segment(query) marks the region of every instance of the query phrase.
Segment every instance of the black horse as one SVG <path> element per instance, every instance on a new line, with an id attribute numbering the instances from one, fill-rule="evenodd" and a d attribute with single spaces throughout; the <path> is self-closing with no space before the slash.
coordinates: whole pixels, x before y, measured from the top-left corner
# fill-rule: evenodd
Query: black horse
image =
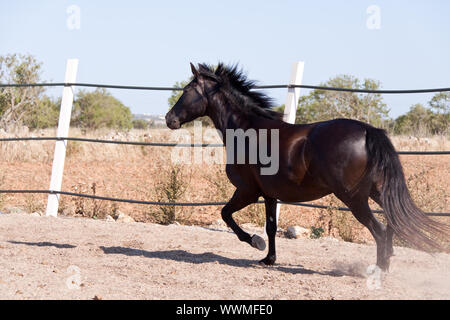
<path id="1" fill-rule="evenodd" d="M 315 200 L 332 193 L 350 208 L 357 220 L 368 228 L 377 243 L 377 265 L 385 272 L 389 267 L 389 261 L 393 253 L 392 239 L 394 234 L 419 249 L 427 251 L 442 250 L 439 240 L 447 240 L 449 236 L 449 227 L 430 218 L 414 204 L 407 188 L 400 160 L 392 144 L 384 131 L 362 122 L 348 119 L 338 119 L 308 124 L 290 124 L 282 121 L 282 114 L 273 111 L 271 100 L 260 92 L 252 90 L 255 84 L 247 79 L 237 68 L 220 64 L 214 69 L 202 63 L 197 70 L 191 63 L 194 78 L 183 90 L 183 94 L 166 116 L 167 127 L 177 130 L 183 124 L 203 116 L 209 116 L 222 137 L 228 153 L 230 147 L 237 151 L 236 145 L 226 133 L 231 129 L 246 132 L 253 129 L 259 142 L 262 138 L 261 129 L 267 129 L 264 138 L 268 140 L 267 147 L 269 151 L 274 142 L 278 143 L 278 169 L 275 174 L 261 174 L 261 169 L 267 166 L 267 161 L 263 162 L 256 148 L 250 145 L 249 134 L 245 140 L 246 163 L 227 160 L 226 172 L 229 179 L 236 189 L 231 199 L 222 209 L 222 218 L 240 239 L 261 250 L 265 249 L 265 241 L 257 235 L 251 236 L 240 228 L 232 217 L 233 213 L 257 201 L 259 197 L 264 197 L 266 212 L 266 230 L 269 242 L 268 255 L 261 262 L 267 265 L 275 264 L 276 203 L 278 199 L 285 202 L 301 202 Z M 368 204 L 369 196 L 384 209 L 387 222 L 386 227 L 374 216 Z M 252 151 L 257 153 L 257 163 L 248 163 Z M 272 131 L 276 133 L 277 142 L 273 140 Z"/>

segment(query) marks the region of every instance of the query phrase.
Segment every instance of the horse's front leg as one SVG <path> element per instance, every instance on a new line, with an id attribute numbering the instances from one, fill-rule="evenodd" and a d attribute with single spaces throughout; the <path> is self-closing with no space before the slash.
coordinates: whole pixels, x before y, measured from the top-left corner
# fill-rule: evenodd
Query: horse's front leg
<path id="1" fill-rule="evenodd" d="M 240 228 L 238 224 L 233 220 L 232 214 L 242 209 L 250 204 L 257 202 L 259 195 L 242 191 L 241 189 L 236 189 L 236 190 L 229 202 L 223 207 L 221 214 L 224 221 L 234 232 L 240 240 L 246 242 L 252 246 L 260 250 L 265 250 L 266 245 L 264 240 L 259 236 L 255 234 L 252 236 Z"/>
<path id="2" fill-rule="evenodd" d="M 266 220 L 266 232 L 268 236 L 269 245 L 268 256 L 259 262 L 267 265 L 272 265 L 276 262 L 276 258 L 275 237 L 277 229 L 276 213 L 277 199 L 271 198 L 265 198 Z"/>

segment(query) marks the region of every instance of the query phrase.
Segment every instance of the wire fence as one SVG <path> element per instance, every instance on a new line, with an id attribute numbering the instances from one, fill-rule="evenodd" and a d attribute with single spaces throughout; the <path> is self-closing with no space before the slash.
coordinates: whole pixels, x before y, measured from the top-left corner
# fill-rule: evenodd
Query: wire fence
<path id="1" fill-rule="evenodd" d="M 167 147 L 224 147 L 224 144 L 198 144 L 176 143 L 154 142 L 128 141 L 113 140 L 97 139 L 88 138 L 68 137 L 9 137 L 7 138 L 0 138 L 0 142 L 23 141 L 65 141 L 63 140 L 72 141 L 86 142 L 97 143 L 110 144 L 131 145 L 144 146 Z M 403 155 L 449 155 L 450 151 L 399 151 L 398 154 Z"/>
<path id="2" fill-rule="evenodd" d="M 264 85 L 254 86 L 253 89 L 275 89 L 298 88 L 335 91 L 383 94 L 404 94 L 425 93 L 446 92 L 450 91 L 450 87 L 422 89 L 414 89 L 380 90 L 360 89 L 348 88 L 332 87 L 324 86 L 306 85 L 284 84 L 279 85 Z M 103 88 L 116 89 L 139 90 L 170 91 L 180 91 L 184 88 L 176 87 L 141 86 L 125 85 L 116 85 L 93 83 L 62 83 L 35 83 L 13 84 L 0 84 L 0 88 L 5 87 L 54 87 L 67 86 L 88 87 Z"/>
<path id="3" fill-rule="evenodd" d="M 101 200 L 138 204 L 168 206 L 213 206 L 224 205 L 228 202 L 202 202 L 194 203 L 172 202 L 145 201 L 139 200 L 117 198 L 78 193 L 62 191 L 46 190 L 0 190 L 0 193 L 13 193 L 55 194 Z M 0 142 L 17 141 L 43 141 L 47 140 L 60 141 L 62 140 L 99 143 L 164 147 L 223 147 L 223 144 L 181 144 L 157 142 L 124 141 L 97 139 L 66 137 L 10 137 L 8 138 L 0 138 Z M 254 89 L 271 89 L 298 88 L 324 90 L 363 93 L 388 94 L 404 94 L 423 93 L 446 92 L 450 91 L 450 88 L 413 89 L 411 90 L 376 90 L 345 88 L 307 85 L 300 85 L 285 84 L 281 85 L 267 85 L 255 86 Z M 0 88 L 13 87 L 54 87 L 67 86 L 90 87 L 116 89 L 143 90 L 176 91 L 183 90 L 183 88 L 175 87 L 133 86 L 101 84 L 91 83 L 46 83 L 0 84 Z M 350 211 L 350 209 L 343 207 L 333 207 L 321 205 L 293 202 L 289 202 L 277 201 L 282 204 L 301 206 L 322 209 L 333 209 L 343 211 Z M 397 154 L 408 155 L 449 155 L 450 151 L 401 151 Z M 428 212 L 427 215 L 432 216 L 450 216 L 450 213 L 442 212 Z M 371 210 L 375 213 L 382 213 L 382 210 Z M 258 201 L 258 203 L 264 203 L 264 201 Z"/>
<path id="4" fill-rule="evenodd" d="M 13 193 L 36 194 L 58 194 L 62 195 L 80 197 L 97 200 L 101 200 L 137 204 L 167 206 L 182 206 L 186 207 L 195 206 L 221 206 L 227 204 L 227 202 L 168 202 L 148 201 L 131 199 L 127 199 L 110 197 L 93 195 L 81 193 L 63 191 L 43 190 L 0 190 L 0 193 L 8 193 L 15 194 Z M 329 206 L 296 202 L 291 202 L 277 201 L 278 203 L 283 204 L 306 207 L 324 209 L 346 211 L 351 211 L 348 208 L 336 206 Z M 438 212 L 427 212 L 426 215 L 431 216 L 450 216 L 450 213 Z M 371 210 L 375 213 L 383 213 L 383 210 Z M 264 203 L 264 200 L 259 200 L 255 203 Z"/>

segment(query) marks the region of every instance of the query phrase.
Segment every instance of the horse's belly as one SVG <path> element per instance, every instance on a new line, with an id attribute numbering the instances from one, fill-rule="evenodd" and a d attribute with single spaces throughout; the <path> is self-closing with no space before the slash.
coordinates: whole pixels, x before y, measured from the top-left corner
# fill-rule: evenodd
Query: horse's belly
<path id="1" fill-rule="evenodd" d="M 262 179 L 263 193 L 267 196 L 288 202 L 302 202 L 316 200 L 329 194 L 332 192 L 327 187 L 316 181 L 308 177 L 304 179 L 300 182 L 294 181 L 286 177 L 285 179 Z"/>

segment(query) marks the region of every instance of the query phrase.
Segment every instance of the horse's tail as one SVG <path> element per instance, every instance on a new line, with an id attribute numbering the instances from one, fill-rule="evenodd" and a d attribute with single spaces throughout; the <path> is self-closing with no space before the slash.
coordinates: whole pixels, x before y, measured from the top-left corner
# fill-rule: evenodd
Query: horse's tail
<path id="1" fill-rule="evenodd" d="M 442 242 L 448 242 L 450 231 L 450 226 L 444 224 L 432 219 L 416 206 L 412 199 L 407 187 L 402 167 L 398 155 L 384 130 L 379 129 L 372 127 L 368 127 L 367 130 L 366 142 L 373 181 L 378 181 L 382 183 L 380 192 L 382 204 L 388 224 L 393 228 L 395 234 L 415 247 L 428 252 L 445 250 Z"/>

